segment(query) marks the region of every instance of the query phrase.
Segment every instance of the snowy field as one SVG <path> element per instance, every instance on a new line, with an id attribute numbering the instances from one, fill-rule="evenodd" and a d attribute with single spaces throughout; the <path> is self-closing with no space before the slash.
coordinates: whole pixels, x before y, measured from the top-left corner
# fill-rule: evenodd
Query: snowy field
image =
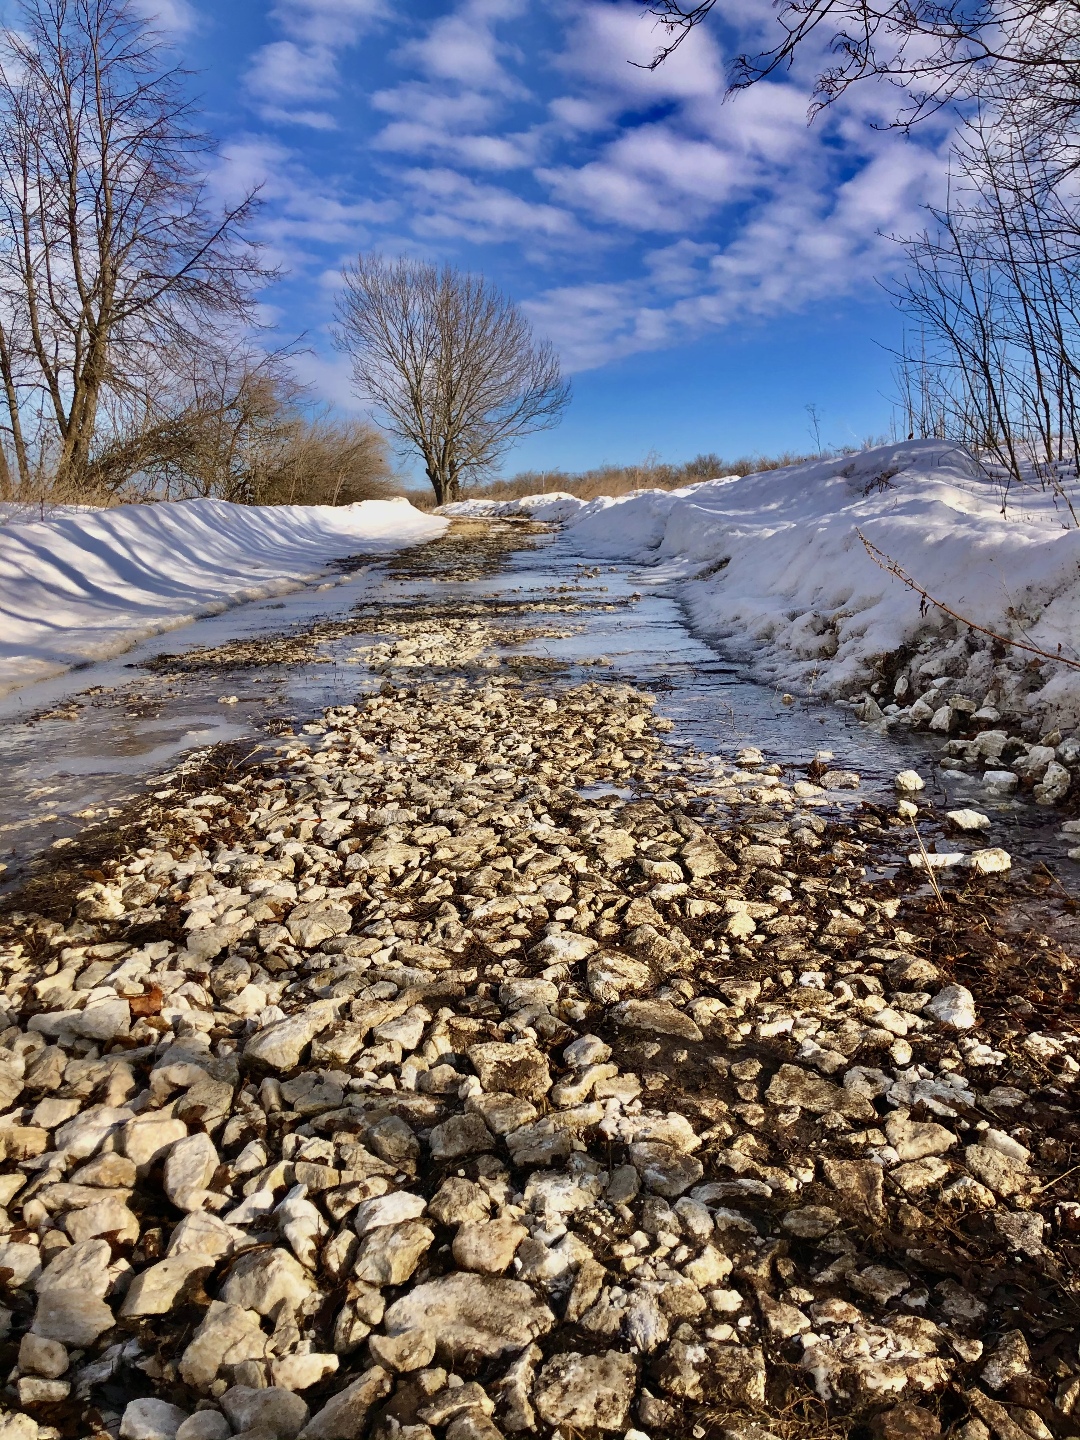
<path id="1" fill-rule="evenodd" d="M 9 508 L 0 529 L 0 694 L 83 662 L 117 655 L 144 638 L 244 602 L 283 594 L 326 574 L 330 562 L 356 552 L 378 554 L 439 536 L 449 522 L 420 512 L 404 500 L 368 501 L 349 506 L 243 506 L 208 499 L 165 504 L 120 506 L 112 509 L 66 508 L 29 522 Z"/>
<path id="2" fill-rule="evenodd" d="M 991 642 L 958 626 L 876 565 L 860 540 L 859 532 L 932 595 L 980 626 L 1075 659 L 1080 645 L 1080 535 L 1065 505 L 1037 487 L 1012 491 L 1003 517 L 1001 489 L 981 475 L 967 452 L 939 441 L 878 447 L 858 454 L 750 476 L 721 478 L 670 492 L 648 491 L 568 506 L 567 541 L 582 555 L 647 563 L 660 578 L 676 581 L 696 629 L 728 654 L 753 662 L 757 679 L 842 700 L 873 691 L 881 705 L 907 711 L 917 696 L 938 700 L 957 692 L 978 704 L 1074 726 L 1080 718 L 1080 672 L 1018 650 L 996 655 Z"/>

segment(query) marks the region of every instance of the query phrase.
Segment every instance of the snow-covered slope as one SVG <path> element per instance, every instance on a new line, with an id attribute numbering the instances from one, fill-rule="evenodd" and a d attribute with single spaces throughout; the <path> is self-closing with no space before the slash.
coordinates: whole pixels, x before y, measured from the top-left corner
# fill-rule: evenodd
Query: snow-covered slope
<path id="1" fill-rule="evenodd" d="M 1064 506 L 1038 487 L 1012 492 L 1003 517 L 1000 489 L 983 476 L 967 452 L 939 441 L 885 446 L 853 455 L 740 478 L 717 479 L 671 492 L 652 491 L 589 503 L 567 520 L 569 542 L 584 555 L 646 561 L 685 580 L 684 597 L 697 628 L 732 653 L 754 661 L 759 677 L 840 697 L 860 694 L 876 681 L 881 702 L 910 700 L 939 676 L 952 680 L 951 688 L 981 701 L 996 688 L 999 705 L 1076 722 L 1080 715 L 1080 673 L 1013 650 L 1004 663 L 982 639 L 932 608 L 923 614 L 919 597 L 876 565 L 859 539 L 859 531 L 935 597 L 980 625 L 1075 659 L 1080 651 L 1080 534 Z"/>
<path id="2" fill-rule="evenodd" d="M 566 492 L 549 492 L 507 501 L 498 501 L 481 498 L 449 503 L 436 509 L 435 513 L 451 518 L 477 518 L 526 517 L 539 521 L 554 523 L 565 522 L 583 508 L 585 502 Z"/>
<path id="3" fill-rule="evenodd" d="M 66 507 L 38 520 L 24 520 L 9 506 L 0 529 L 0 693 L 82 662 L 121 653 L 143 637 L 180 626 L 201 614 L 215 613 L 240 602 L 284 593 L 324 573 L 330 561 L 357 552 L 389 551 L 443 534 L 448 521 L 419 512 L 404 500 L 368 501 L 345 507 L 313 506 L 248 507 L 209 499 L 172 503 L 122 506 L 104 510 Z"/>

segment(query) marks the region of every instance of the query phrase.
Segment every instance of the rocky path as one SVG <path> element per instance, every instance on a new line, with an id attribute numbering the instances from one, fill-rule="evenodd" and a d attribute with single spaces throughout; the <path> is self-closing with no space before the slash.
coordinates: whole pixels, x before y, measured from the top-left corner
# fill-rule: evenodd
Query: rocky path
<path id="1" fill-rule="evenodd" d="M 461 602 L 402 610 L 363 657 L 384 683 L 258 756 L 226 748 L 180 767 L 157 790 L 63 852 L 0 916 L 0 1274 L 5 1282 L 2 1440 L 114 1435 L 123 1440 L 496 1440 L 502 1436 L 795 1440 L 870 1433 L 877 1440 L 1043 1440 L 1080 1431 L 1077 1258 L 1076 965 L 1066 912 L 1034 924 L 1036 877 L 950 871 L 939 902 L 903 858 L 913 833 L 896 806 L 857 805 L 857 777 L 824 759 L 797 777 L 751 747 L 724 758 L 678 747 L 654 697 L 600 677 L 585 684 L 501 647 L 545 626 L 511 595 Z M 584 602 L 565 597 L 567 626 Z"/>

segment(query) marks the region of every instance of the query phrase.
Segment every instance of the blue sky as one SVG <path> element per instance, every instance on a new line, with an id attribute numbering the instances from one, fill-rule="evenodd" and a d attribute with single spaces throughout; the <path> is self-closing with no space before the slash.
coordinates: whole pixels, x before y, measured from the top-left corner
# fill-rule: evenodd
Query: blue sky
<path id="1" fill-rule="evenodd" d="M 855 91 L 809 128 L 805 116 L 814 63 L 722 104 L 724 51 L 752 47 L 770 24 L 769 0 L 731 0 L 725 12 L 732 29 L 699 32 L 656 73 L 629 64 L 650 56 L 659 36 L 629 0 L 218 0 L 141 0 L 171 27 L 223 148 L 216 182 L 225 194 L 262 182 L 261 237 L 286 274 L 265 296 L 265 317 L 312 347 L 301 368 L 317 392 L 344 408 L 353 407 L 346 364 L 330 345 L 328 327 L 342 262 L 362 247 L 415 254 L 482 270 L 523 304 L 538 329 L 554 341 L 574 379 L 574 400 L 561 428 L 526 440 L 508 459 L 505 470 L 634 461 L 652 452 L 674 461 L 708 450 L 728 456 L 809 445 L 806 404 L 820 409 L 823 440 L 844 444 L 887 429 L 890 360 L 878 343 L 895 339 L 896 319 L 877 282 L 900 258 L 884 234 L 911 231 L 941 180 L 943 133 L 927 129 L 915 142 L 883 127 L 896 97 L 871 88 Z"/>

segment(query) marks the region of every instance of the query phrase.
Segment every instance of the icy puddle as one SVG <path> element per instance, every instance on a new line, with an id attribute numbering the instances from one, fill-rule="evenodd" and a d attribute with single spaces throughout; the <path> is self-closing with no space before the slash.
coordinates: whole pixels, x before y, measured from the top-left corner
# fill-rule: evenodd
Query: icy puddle
<path id="1" fill-rule="evenodd" d="M 0 861 L 9 887 L 89 822 L 99 822 L 147 785 L 154 787 L 178 758 L 223 742 L 271 744 L 330 706 L 419 674 L 426 663 L 443 672 L 495 672 L 562 683 L 607 679 L 637 685 L 656 694 L 658 711 L 676 722 L 670 742 L 702 753 L 697 774 L 707 788 L 712 755 L 732 762 L 740 748 L 758 747 L 770 762 L 802 776 L 820 754 L 826 767 L 857 772 L 860 788 L 831 792 L 819 807 L 826 816 L 867 800 L 893 803 L 893 777 L 900 768 L 918 769 L 938 810 L 969 804 L 990 814 L 994 825 L 983 842 L 1053 864 L 1070 890 L 1072 870 L 1054 812 L 988 796 L 967 777 L 937 769 L 941 745 L 921 736 L 881 734 L 838 709 L 760 686 L 690 632 L 676 599 L 644 569 L 584 563 L 539 526 L 456 526 L 450 536 L 278 600 L 254 602 L 144 642 L 125 655 L 18 691 L 0 701 L 0 772 L 4 802 L 0 819 Z"/>

